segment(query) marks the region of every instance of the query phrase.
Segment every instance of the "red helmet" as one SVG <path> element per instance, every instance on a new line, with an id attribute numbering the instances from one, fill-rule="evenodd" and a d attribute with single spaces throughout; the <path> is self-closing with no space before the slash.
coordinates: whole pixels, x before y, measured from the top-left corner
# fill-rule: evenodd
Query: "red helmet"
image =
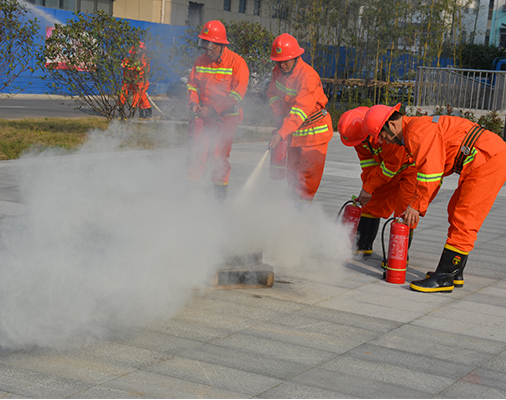
<path id="1" fill-rule="evenodd" d="M 363 119 L 370 107 L 359 107 L 354 109 L 346 111 L 340 118 L 338 122 L 338 131 L 340 134 L 342 143 L 347 146 L 353 147 L 364 141 L 368 136 L 368 135 L 363 128 Z"/>
<path id="2" fill-rule="evenodd" d="M 370 108 L 370 109 L 366 114 L 364 118 L 364 127 L 367 134 L 372 136 L 375 141 L 377 141 L 379 134 L 382 130 L 384 125 L 393 113 L 400 110 L 401 104 L 399 102 L 396 106 L 392 107 L 384 105 L 376 105 Z"/>
<path id="3" fill-rule="evenodd" d="M 203 40 L 215 43 L 223 44 L 227 44 L 231 43 L 227 40 L 226 29 L 222 22 L 217 20 L 213 20 L 206 23 L 203 27 L 198 37 Z"/>
<path id="4" fill-rule="evenodd" d="M 304 53 L 304 49 L 300 47 L 296 39 L 292 35 L 285 33 L 277 37 L 274 41 L 272 45 L 271 60 L 276 61 L 285 61 L 293 59 L 303 54 Z"/>

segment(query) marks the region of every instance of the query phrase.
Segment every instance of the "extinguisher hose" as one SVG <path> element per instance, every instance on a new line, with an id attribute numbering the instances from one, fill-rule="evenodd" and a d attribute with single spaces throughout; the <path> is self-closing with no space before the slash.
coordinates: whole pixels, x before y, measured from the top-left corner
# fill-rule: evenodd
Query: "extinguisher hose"
<path id="1" fill-rule="evenodd" d="M 382 229 L 382 233 L 381 238 L 383 255 L 382 268 L 385 269 L 386 269 L 387 265 L 387 258 L 385 250 L 384 237 L 384 235 L 385 229 L 389 222 L 397 218 L 395 217 L 391 217 L 385 222 Z"/>
<path id="2" fill-rule="evenodd" d="M 346 202 L 345 202 L 338 212 L 336 219 L 336 222 L 340 221 L 339 220 L 339 218 L 342 212 L 346 205 L 351 204 L 349 203 L 354 203 L 354 200 L 350 200 Z"/>

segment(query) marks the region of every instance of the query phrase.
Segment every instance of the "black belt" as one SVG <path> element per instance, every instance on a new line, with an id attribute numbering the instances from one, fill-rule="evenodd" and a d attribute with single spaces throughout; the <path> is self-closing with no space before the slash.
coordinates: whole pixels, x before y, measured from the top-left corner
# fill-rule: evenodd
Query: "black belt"
<path id="1" fill-rule="evenodd" d="M 300 129 L 304 127 L 306 127 L 324 118 L 327 114 L 327 110 L 326 109 L 322 109 L 316 112 L 315 112 L 309 116 L 299 128 Z"/>
<path id="2" fill-rule="evenodd" d="M 453 171 L 460 174 L 464 164 L 465 159 L 471 152 L 473 148 L 475 143 L 485 129 L 478 125 L 476 125 L 467 133 L 462 143 L 460 150 L 455 159 L 453 167 Z"/>

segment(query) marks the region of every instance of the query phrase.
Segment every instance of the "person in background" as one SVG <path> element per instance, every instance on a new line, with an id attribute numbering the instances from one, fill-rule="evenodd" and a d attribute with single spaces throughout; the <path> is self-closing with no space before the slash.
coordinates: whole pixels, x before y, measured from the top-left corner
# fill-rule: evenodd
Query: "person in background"
<path id="1" fill-rule="evenodd" d="M 152 119 L 152 111 L 150 103 L 146 93 L 149 87 L 149 81 L 147 77 L 150 70 L 150 61 L 146 53 L 146 46 L 141 40 L 138 45 L 131 48 L 128 55 L 123 61 L 122 65 L 123 69 L 123 84 L 120 102 L 123 106 L 129 100 L 133 109 L 139 108 L 139 119 Z"/>
<path id="2" fill-rule="evenodd" d="M 403 147 L 388 143 L 379 143 L 371 140 L 363 125 L 363 119 L 370 107 L 358 107 L 344 113 L 338 121 L 338 130 L 343 144 L 350 147 L 354 147 L 359 159 L 362 171 L 361 177 L 362 183 L 362 188 L 358 197 L 358 201 L 362 207 L 362 212 L 357 231 L 357 252 L 367 257 L 373 253 L 373 244 L 378 231 L 381 218 L 388 218 L 392 215 L 397 218 L 404 212 L 414 196 L 417 182 L 417 172 L 414 161 Z M 414 227 L 411 227 L 409 245 L 412 240 Z"/>
<path id="3" fill-rule="evenodd" d="M 408 117 L 399 112 L 401 104 L 392 107 L 381 105 L 373 106 L 366 114 L 364 121 L 366 132 L 381 143 L 393 143 L 404 148 L 413 157 L 417 170 L 417 184 L 415 193 L 403 216 L 405 223 L 412 225 L 418 222 L 420 216 L 424 216 L 429 205 L 439 187 L 442 178 L 455 172 L 460 175 L 458 186 L 448 203 L 448 217 L 449 227 L 446 242 L 436 270 L 428 272 L 425 279 L 411 282 L 410 287 L 413 291 L 426 292 L 451 292 L 454 288 L 463 286 L 463 272 L 470 252 L 473 248 L 479 231 L 497 196 L 506 181 L 506 144 L 501 137 L 464 118 L 453 116 L 436 116 Z"/>
<path id="4" fill-rule="evenodd" d="M 241 103 L 246 93 L 249 80 L 249 70 L 245 61 L 242 57 L 227 48 L 228 41 L 225 27 L 220 21 L 214 20 L 206 23 L 199 34 L 198 46 L 203 50 L 203 54 L 196 59 L 189 75 L 187 87 L 188 107 L 196 116 L 190 122 L 190 134 L 188 142 L 188 179 L 196 181 L 201 180 L 205 174 L 207 161 L 211 163 L 215 197 L 221 200 L 226 198 L 231 168 L 228 160 L 238 125 L 243 119 L 243 113 Z"/>
<path id="5" fill-rule="evenodd" d="M 301 55 L 305 52 L 292 35 L 285 33 L 276 38 L 272 45 L 271 58 L 276 64 L 272 73 L 272 78 L 267 93 L 268 99 L 278 126 L 273 132 L 269 146 L 272 150 L 282 142 L 287 142 L 286 175 L 288 186 L 288 194 L 295 200 L 298 207 L 303 209 L 311 204 L 320 184 L 324 169 L 328 145 L 333 135 L 333 130 L 331 116 L 325 109 L 328 100 L 323 91 L 321 80 L 317 72 L 310 66 L 302 60 Z"/>

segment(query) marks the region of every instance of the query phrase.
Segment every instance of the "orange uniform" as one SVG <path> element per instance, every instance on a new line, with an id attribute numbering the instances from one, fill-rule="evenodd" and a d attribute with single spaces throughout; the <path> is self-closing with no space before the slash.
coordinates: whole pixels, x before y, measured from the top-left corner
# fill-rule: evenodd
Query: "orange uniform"
<path id="1" fill-rule="evenodd" d="M 203 126 L 199 132 L 195 131 L 189 140 L 188 177 L 193 180 L 200 180 L 205 173 L 207 160 L 210 159 L 212 167 L 212 181 L 218 185 L 228 185 L 231 167 L 228 161 L 232 147 L 233 140 L 237 130 L 237 125 L 242 122 L 243 114 L 240 104 L 247 90 L 249 79 L 249 70 L 244 59 L 224 46 L 221 58 L 214 62 L 204 53 L 196 59 L 188 79 L 188 104 L 194 103 L 203 106 L 212 107 L 216 113 L 207 117 L 203 118 Z M 199 125 L 194 124 L 194 128 Z"/>
<path id="2" fill-rule="evenodd" d="M 324 93 L 319 74 L 299 57 L 292 71 L 288 74 L 284 75 L 276 64 L 273 70 L 273 76 L 267 94 L 275 117 L 283 118 L 283 122 L 277 132 L 283 139 L 288 141 L 287 170 L 288 191 L 293 196 L 303 201 L 312 201 L 319 187 L 323 173 L 328 144 L 334 134 L 330 114 L 314 120 L 312 117 L 325 108 L 328 100 Z"/>
<path id="3" fill-rule="evenodd" d="M 506 181 L 506 144 L 500 136 L 484 129 L 464 160 L 460 175 L 459 184 L 448 205 L 448 215 L 449 227 L 446 248 L 454 248 L 465 255 L 473 249 L 479 230 L 490 210 L 499 191 Z M 456 157 L 459 157 L 465 137 L 475 128 L 479 128 L 475 123 L 463 118 L 448 116 L 422 117 L 408 117 L 404 116 L 402 120 L 402 133 L 405 148 L 414 158 L 418 172 L 416 192 L 410 205 L 424 216 L 433 195 L 439 185 L 442 178 L 452 174 Z"/>
<path id="4" fill-rule="evenodd" d="M 149 82 L 147 79 L 147 75 L 150 70 L 150 63 L 149 59 L 143 50 L 146 48 L 142 44 L 140 48 L 132 47 L 129 52 L 129 56 L 123 60 L 122 66 L 123 68 L 123 86 L 121 96 L 120 98 L 121 104 L 124 104 L 131 95 L 132 99 L 132 108 L 147 109 L 151 107 L 149 100 L 146 94 L 149 87 Z"/>
<path id="5" fill-rule="evenodd" d="M 406 152 L 404 148 L 394 144 L 386 144 L 372 143 L 368 140 L 355 147 L 362 170 L 361 178 L 363 183 L 363 190 L 372 195 L 370 200 L 362 209 L 362 215 L 378 218 L 389 218 L 393 212 L 395 217 L 400 216 L 411 202 L 416 188 L 417 171 L 413 160 Z"/>

